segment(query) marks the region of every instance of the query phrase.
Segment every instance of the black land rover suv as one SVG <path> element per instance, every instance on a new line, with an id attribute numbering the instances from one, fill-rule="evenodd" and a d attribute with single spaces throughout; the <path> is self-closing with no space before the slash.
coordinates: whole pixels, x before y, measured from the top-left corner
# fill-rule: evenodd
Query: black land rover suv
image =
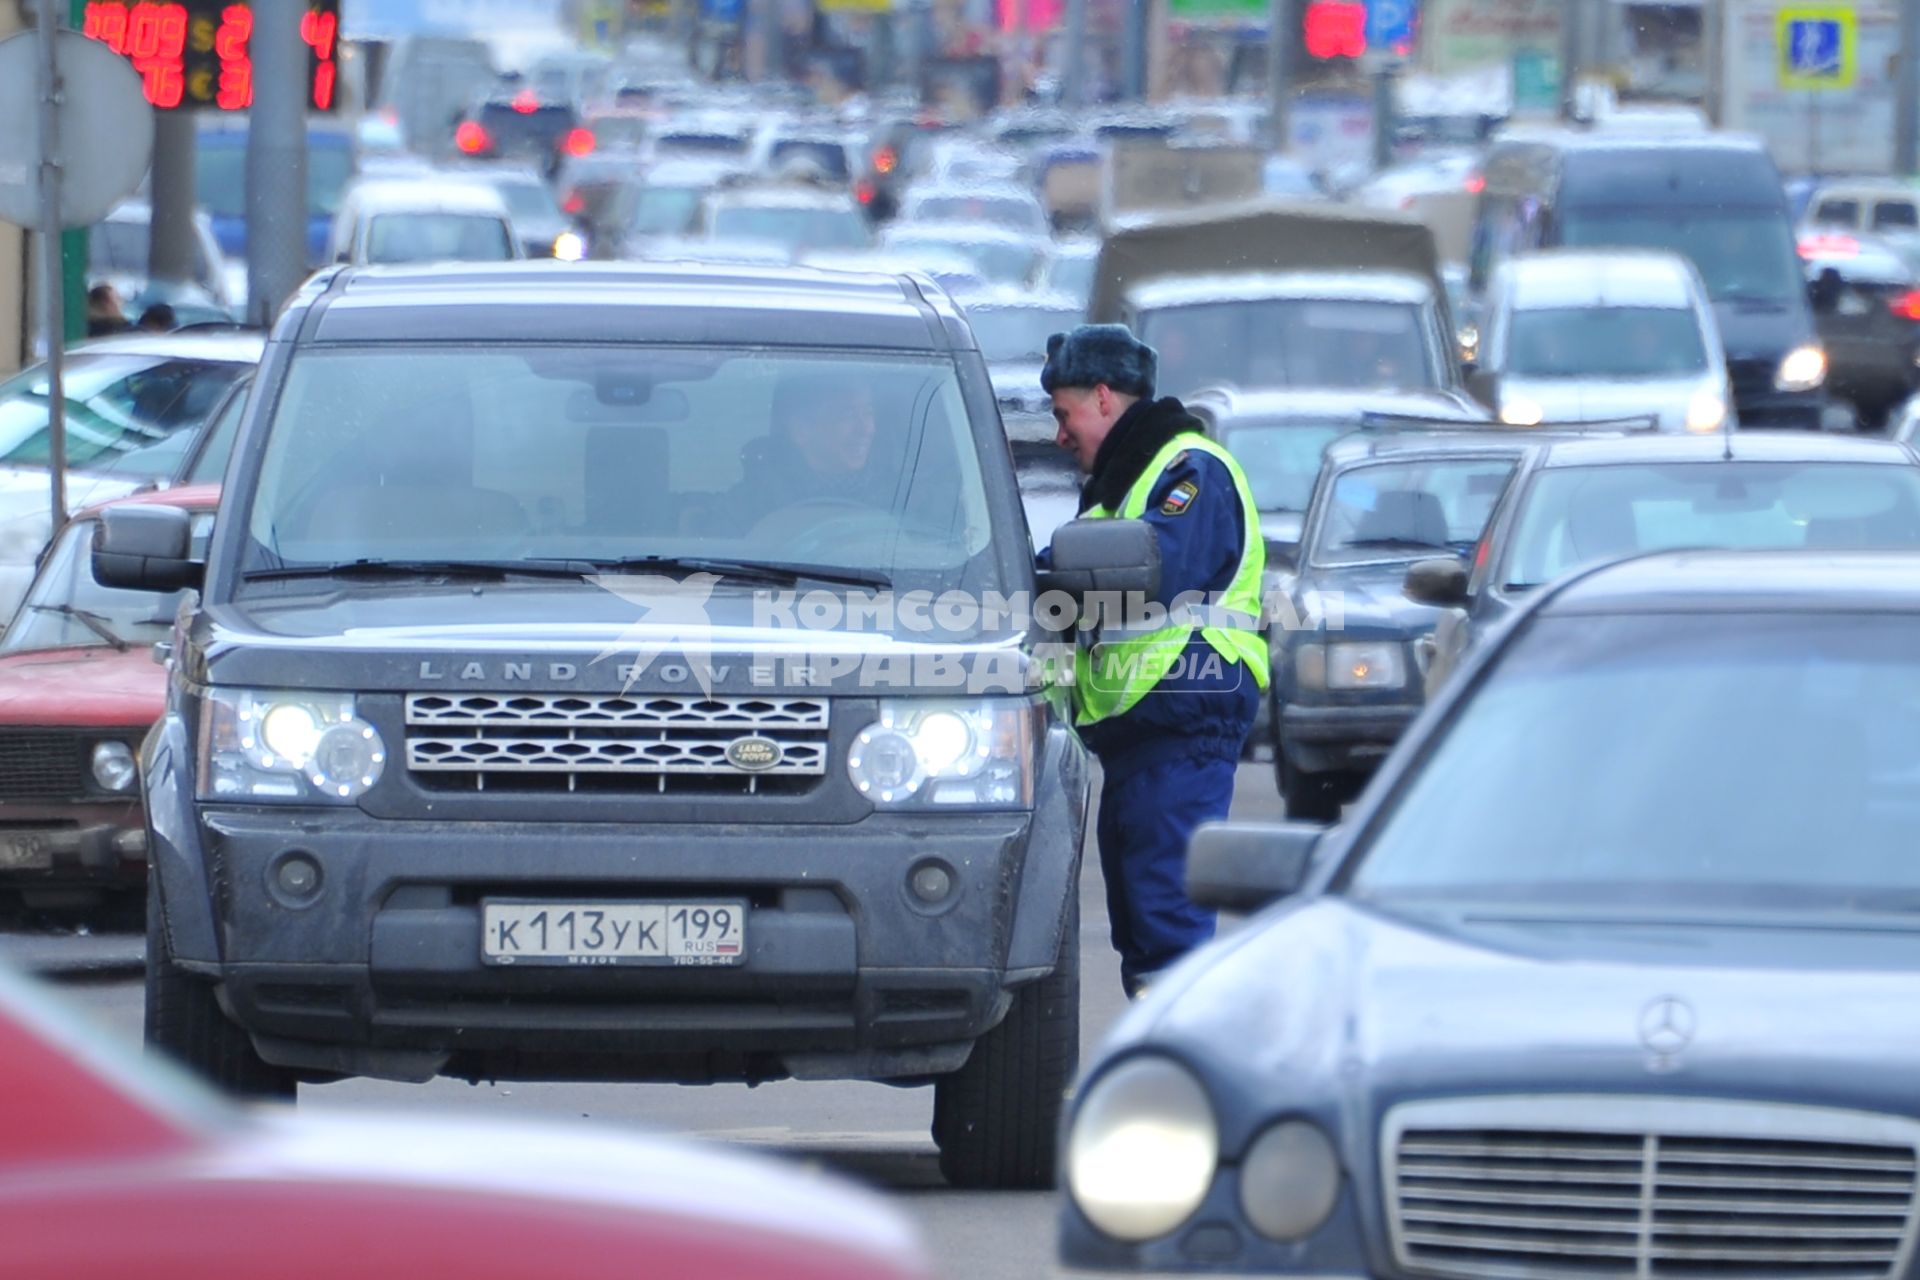
<path id="1" fill-rule="evenodd" d="M 189 559 L 186 515 L 151 506 L 102 530 L 94 551 L 101 580 L 156 589 L 199 586 L 179 616 L 168 711 L 143 748 L 151 865 L 147 1038 L 227 1086 L 287 1098 L 297 1084 L 343 1077 L 682 1081 L 857 1077 L 935 1086 L 934 1132 L 949 1180 L 974 1187 L 1050 1185 L 1058 1111 L 1077 1064 L 1077 882 L 1089 777 L 1082 749 L 1033 672 L 1054 635 L 995 605 L 1036 587 L 1022 505 L 987 374 L 966 323 L 937 286 L 920 277 L 534 263 L 322 271 L 287 305 L 268 344 L 204 566 Z"/>

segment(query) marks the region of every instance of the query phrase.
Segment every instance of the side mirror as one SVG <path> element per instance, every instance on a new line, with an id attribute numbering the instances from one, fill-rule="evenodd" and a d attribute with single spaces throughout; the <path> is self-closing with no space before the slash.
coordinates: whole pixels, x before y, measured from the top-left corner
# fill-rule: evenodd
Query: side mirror
<path id="1" fill-rule="evenodd" d="M 1206 823 L 1196 830 L 1188 845 L 1186 892 L 1195 905 L 1217 910 L 1249 913 L 1297 891 L 1305 881 L 1314 851 L 1327 828 L 1297 821 L 1274 824 Z"/>
<path id="2" fill-rule="evenodd" d="M 1296 566 L 1300 548 L 1298 541 L 1270 538 L 1264 540 L 1267 561 L 1269 565 L 1282 565 L 1289 568 Z"/>
<path id="3" fill-rule="evenodd" d="M 167 593 L 187 587 L 199 588 L 204 578 L 204 564 L 191 558 L 191 517 L 185 510 L 161 505 L 145 506 L 124 506 L 104 512 L 94 536 L 92 567 L 95 580 L 102 586 Z"/>
<path id="4" fill-rule="evenodd" d="M 1161 566 L 1158 540 L 1151 527 L 1142 521 L 1121 519 L 1077 519 L 1060 526 L 1051 539 L 1051 567 L 1040 575 L 1040 590 L 1059 590 L 1081 598 L 1093 592 L 1135 592 L 1150 596 L 1158 590 Z"/>
<path id="5" fill-rule="evenodd" d="M 1409 567 L 1403 583 L 1403 593 L 1414 602 L 1441 608 L 1463 608 L 1469 603 L 1467 566 L 1458 558 L 1448 557 L 1418 561 Z"/>

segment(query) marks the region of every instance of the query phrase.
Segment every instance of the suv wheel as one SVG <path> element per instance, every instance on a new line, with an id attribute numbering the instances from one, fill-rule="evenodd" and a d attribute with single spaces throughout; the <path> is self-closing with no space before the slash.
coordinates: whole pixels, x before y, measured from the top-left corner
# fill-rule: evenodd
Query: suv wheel
<path id="1" fill-rule="evenodd" d="M 1285 804 L 1285 816 L 1289 819 L 1330 824 L 1339 821 L 1347 790 L 1345 775 L 1338 772 L 1310 773 L 1302 771 L 1282 754 L 1276 752 L 1277 783 Z"/>
<path id="2" fill-rule="evenodd" d="M 940 1170 L 952 1187 L 988 1189 L 1050 1189 L 1055 1185 L 1059 1123 L 1078 1065 L 1080 987 L 1078 878 L 1068 888 L 1072 899 L 1053 973 L 1016 991 L 1005 1019 L 976 1042 L 965 1066 L 936 1082 L 932 1134 L 940 1150 Z"/>
<path id="3" fill-rule="evenodd" d="M 266 1063 L 255 1050 L 248 1035 L 223 1013 L 211 985 L 173 966 L 156 885 L 148 890 L 145 984 L 145 1042 L 150 1052 L 162 1052 L 222 1089 L 247 1097 L 293 1101 L 298 1080 L 292 1071 Z"/>

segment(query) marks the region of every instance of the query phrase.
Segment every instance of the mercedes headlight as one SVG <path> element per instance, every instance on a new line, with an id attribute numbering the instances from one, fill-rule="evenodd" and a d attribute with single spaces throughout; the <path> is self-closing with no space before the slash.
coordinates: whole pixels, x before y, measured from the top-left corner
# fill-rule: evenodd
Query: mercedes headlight
<path id="1" fill-rule="evenodd" d="M 1214 1177 L 1218 1151 L 1218 1126 L 1205 1088 L 1186 1067 L 1158 1055 L 1134 1057 L 1101 1076 L 1081 1098 L 1069 1132 L 1066 1155 L 1068 1190 L 1079 1210 L 1095 1228 L 1118 1241 L 1141 1242 L 1165 1235 L 1187 1220 L 1204 1200 Z"/>
<path id="2" fill-rule="evenodd" d="M 109 740 L 100 742 L 94 747 L 91 758 L 91 771 L 95 784 L 103 790 L 115 793 L 131 792 L 137 781 L 138 771 L 132 750 L 125 742 Z"/>
<path id="3" fill-rule="evenodd" d="M 1827 359 L 1823 349 L 1818 345 L 1806 344 L 1793 349 L 1781 361 L 1775 379 L 1775 390 L 1790 392 L 1814 390 L 1823 384 L 1827 370 Z"/>
<path id="4" fill-rule="evenodd" d="M 1685 423 L 1687 431 L 1697 433 L 1710 433 L 1720 430 L 1725 423 L 1727 414 L 1726 398 L 1717 390 L 1701 390 L 1693 395 L 1688 404 Z"/>
<path id="5" fill-rule="evenodd" d="M 881 701 L 878 719 L 857 733 L 846 761 L 849 778 L 859 793 L 881 808 L 1023 808 L 1031 803 L 1040 719 L 1040 704 L 1022 699 L 1003 698 L 968 701 L 893 699 Z"/>
<path id="6" fill-rule="evenodd" d="M 1322 1130 L 1308 1121 L 1291 1119 L 1270 1126 L 1256 1138 L 1241 1163 L 1239 1189 L 1242 1210 L 1250 1223 L 1263 1235 L 1282 1242 L 1303 1239 L 1319 1228 L 1332 1213 L 1340 1191 L 1341 1168 L 1334 1146 Z"/>
<path id="7" fill-rule="evenodd" d="M 1404 649 L 1400 642 L 1372 641 L 1300 646 L 1295 659 L 1296 685 L 1305 690 L 1341 690 L 1398 689 L 1406 684 L 1407 672 Z"/>
<path id="8" fill-rule="evenodd" d="M 352 694 L 213 689 L 205 697 L 198 793 L 202 799 L 319 801 L 346 802 L 365 794 L 380 778 L 386 762 L 385 746 L 377 730 L 358 716 Z"/>
<path id="9" fill-rule="evenodd" d="M 552 256 L 557 260 L 575 262 L 583 260 L 586 255 L 586 244 L 584 238 L 576 232 L 569 230 L 558 234 L 551 245 Z"/>
<path id="10" fill-rule="evenodd" d="M 1533 426 L 1539 424 L 1544 418 L 1544 409 L 1538 402 L 1523 398 L 1516 398 L 1509 400 L 1503 400 L 1499 412 L 1500 420 L 1508 425 L 1523 426 Z"/>

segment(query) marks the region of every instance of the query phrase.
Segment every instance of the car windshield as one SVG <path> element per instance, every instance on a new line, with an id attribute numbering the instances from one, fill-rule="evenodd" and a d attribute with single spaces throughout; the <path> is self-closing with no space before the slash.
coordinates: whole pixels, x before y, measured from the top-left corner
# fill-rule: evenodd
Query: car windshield
<path id="1" fill-rule="evenodd" d="M 110 588 L 99 585 L 92 575 L 91 552 L 98 521 L 88 520 L 71 523 L 52 547 L 0 643 L 0 654 L 71 647 L 120 646 L 145 648 L 169 636 L 183 591 L 161 596 L 148 591 Z"/>
<path id="2" fill-rule="evenodd" d="M 246 213 L 245 199 L 246 135 L 201 138 L 194 165 L 195 202 L 214 217 L 243 218 Z M 346 146 L 314 145 L 310 136 L 307 158 L 308 217 L 331 217 L 338 209 L 342 195 L 353 175 L 353 156 Z"/>
<path id="3" fill-rule="evenodd" d="M 731 157 L 744 155 L 748 148 L 748 140 L 744 135 L 729 133 L 697 133 L 675 132 L 660 135 L 654 140 L 653 149 L 655 157 L 686 156 L 708 156 Z"/>
<path id="4" fill-rule="evenodd" d="M 1920 859 L 1914 856 L 1913 833 L 1920 820 L 1920 678 L 1920 621 L 1909 615 L 1716 613 L 1690 616 L 1652 612 L 1537 620 L 1516 640 L 1393 801 L 1351 873 L 1351 894 L 1393 904 L 1440 900 L 1679 910 L 1709 906 L 1763 908 L 1789 912 L 1920 911 Z M 1461 821 L 1462 814 L 1498 815 L 1495 821 Z"/>
<path id="5" fill-rule="evenodd" d="M 1413 304 L 1297 299 L 1205 303 L 1148 310 L 1142 318 L 1141 337 L 1159 352 L 1159 385 L 1165 394 L 1180 396 L 1208 386 L 1229 385 L 1250 389 L 1303 386 L 1392 390 L 1431 389 L 1439 384 L 1427 354 L 1420 309 Z"/>
<path id="6" fill-rule="evenodd" d="M 796 252 L 815 249 L 845 249 L 866 247 L 869 243 L 868 227 L 864 217 L 853 209 L 734 205 L 715 209 L 711 218 L 711 230 L 717 238 L 763 240 L 780 244 Z"/>
<path id="7" fill-rule="evenodd" d="M 638 193 L 629 227 L 635 233 L 643 235 L 681 235 L 692 229 L 705 191 L 701 188 L 648 187 Z"/>
<path id="8" fill-rule="evenodd" d="M 1045 232 L 1045 215 L 1035 202 L 1018 198 L 955 194 L 950 196 L 930 196 L 914 201 L 910 206 L 907 217 L 912 220 L 947 221 L 995 225 L 1028 232 Z"/>
<path id="9" fill-rule="evenodd" d="M 507 224 L 497 216 L 444 213 L 394 213 L 374 216 L 369 226 L 366 257 L 371 264 L 446 261 L 496 261 L 509 259 L 514 255 Z"/>
<path id="10" fill-rule="evenodd" d="M 1321 467 L 1325 445 L 1350 430 L 1350 426 L 1309 422 L 1290 422 L 1279 424 L 1235 427 L 1225 434 L 1225 444 L 1246 473 L 1259 511 L 1305 512 Z"/>
<path id="11" fill-rule="evenodd" d="M 174 357 L 76 353 L 69 356 L 63 379 L 66 407 L 66 460 L 69 467 L 99 474 L 115 474 L 146 479 L 169 476 L 179 457 L 150 454 L 147 448 L 177 432 L 199 427 L 219 405 L 227 389 L 250 370 L 245 364 Z M 50 460 L 48 381 L 44 366 L 37 366 L 0 385 L 0 466 L 46 466 Z"/>
<path id="12" fill-rule="evenodd" d="M 858 353 L 532 344 L 521 346 L 318 349 L 295 356 L 273 413 L 251 510 L 243 571 L 376 559 L 607 563 L 646 557 L 716 557 L 840 567 L 928 586 L 986 570 L 991 522 L 976 443 L 954 368 L 949 361 Z"/>
<path id="13" fill-rule="evenodd" d="M 851 177 L 845 146 L 837 142 L 796 139 L 784 139 L 775 142 L 770 149 L 770 167 L 777 171 L 790 164 L 806 163 L 819 168 L 829 180 L 847 182 Z"/>
<path id="14" fill-rule="evenodd" d="M 1079 322 L 1080 314 L 1071 308 L 1027 307 L 987 305 L 967 309 L 968 319 L 983 357 L 990 362 L 1045 362 L 1047 337 L 1071 329 Z"/>
<path id="15" fill-rule="evenodd" d="M 1477 542 L 1517 463 L 1511 458 L 1463 457 L 1376 464 L 1351 468 L 1334 479 L 1315 533 L 1310 562 L 1321 566 L 1429 558 L 1436 553 L 1465 552 Z"/>
<path id="16" fill-rule="evenodd" d="M 1804 298 L 1805 290 L 1792 232 L 1784 217 L 1771 213 L 1699 208 L 1658 209 L 1584 210 L 1568 217 L 1562 239 L 1567 246 L 1663 249 L 1680 252 L 1693 261 L 1713 300 L 1788 304 Z"/>
<path id="17" fill-rule="evenodd" d="M 523 109 L 512 103 L 486 103 L 481 110 L 477 121 L 492 140 L 494 149 L 502 151 L 552 152 L 577 124 L 577 117 L 571 108 L 558 105 L 541 105 Z"/>
<path id="18" fill-rule="evenodd" d="M 1507 560 L 1506 585 L 1522 589 L 1544 582 L 1580 565 L 1634 554 L 1682 548 L 1775 549 L 1920 548 L 1920 470 L 1909 466 L 1827 462 L 1766 462 L 1718 461 L 1547 468 L 1537 475 L 1524 495 Z"/>
<path id="19" fill-rule="evenodd" d="M 563 215 L 549 187 L 543 183 L 510 181 L 496 184 L 496 189 L 506 202 L 511 218 L 534 221 L 558 221 Z"/>
<path id="20" fill-rule="evenodd" d="M 1699 323 L 1691 311 L 1675 308 L 1631 307 L 1527 308 L 1510 314 L 1506 358 L 1507 371 L 1518 376 L 1546 378 L 1617 379 L 1680 377 L 1707 371 L 1708 358 Z"/>

